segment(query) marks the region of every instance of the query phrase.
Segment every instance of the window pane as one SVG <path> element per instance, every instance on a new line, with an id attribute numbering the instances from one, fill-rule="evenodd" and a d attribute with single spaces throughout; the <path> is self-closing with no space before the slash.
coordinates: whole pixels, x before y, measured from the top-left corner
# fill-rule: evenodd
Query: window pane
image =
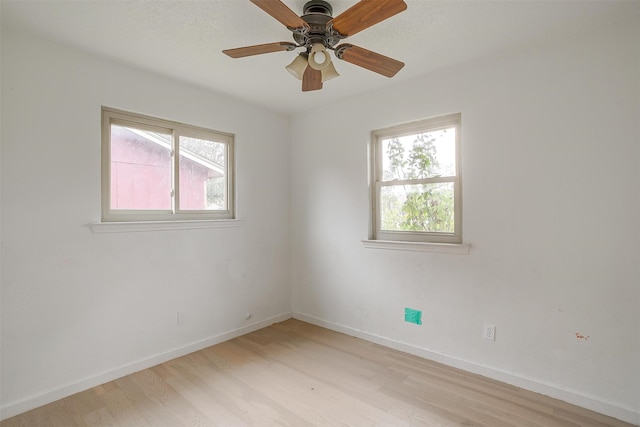
<path id="1" fill-rule="evenodd" d="M 398 185 L 390 186 L 382 186 L 380 191 L 381 229 L 389 231 L 454 232 L 454 183 L 436 183 L 434 184 Z"/>
<path id="2" fill-rule="evenodd" d="M 455 176 L 455 127 L 447 128 L 447 129 L 392 138 L 382 140 L 382 166 L 383 170 L 382 181 L 428 178 L 436 176 Z"/>
<path id="3" fill-rule="evenodd" d="M 181 210 L 227 210 L 227 182 L 225 174 L 226 154 L 226 144 L 207 140 L 180 136 L 179 141 L 179 176 L 180 194 L 179 205 Z"/>
<path id="4" fill-rule="evenodd" d="M 111 155 L 111 209 L 162 210 L 171 210 L 171 135 L 146 131 L 139 129 L 112 124 L 110 145 Z"/>

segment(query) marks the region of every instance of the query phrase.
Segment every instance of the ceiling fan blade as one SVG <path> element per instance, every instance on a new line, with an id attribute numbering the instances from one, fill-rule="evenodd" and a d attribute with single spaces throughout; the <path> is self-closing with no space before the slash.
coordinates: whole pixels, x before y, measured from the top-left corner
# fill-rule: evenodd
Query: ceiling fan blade
<path id="1" fill-rule="evenodd" d="M 316 70 L 309 66 L 307 66 L 303 75 L 302 86 L 302 92 L 311 91 L 322 89 L 323 86 L 322 81 L 322 71 Z"/>
<path id="2" fill-rule="evenodd" d="M 405 10 L 407 6 L 404 0 L 361 0 L 353 6 L 342 13 L 329 22 L 338 33 L 345 37 L 351 36 Z"/>
<path id="3" fill-rule="evenodd" d="M 275 43 L 270 43 L 223 50 L 222 52 L 233 58 L 237 58 L 281 51 L 289 51 L 298 47 L 295 43 L 287 42 L 273 42 Z"/>
<path id="4" fill-rule="evenodd" d="M 288 28 L 291 29 L 308 28 L 308 24 L 288 7 L 279 0 L 249 0 Z"/>
<path id="5" fill-rule="evenodd" d="M 377 53 L 368 50 L 351 44 L 343 44 L 336 47 L 335 52 L 336 57 L 345 61 L 359 66 L 388 77 L 392 77 L 404 67 L 404 63 Z"/>

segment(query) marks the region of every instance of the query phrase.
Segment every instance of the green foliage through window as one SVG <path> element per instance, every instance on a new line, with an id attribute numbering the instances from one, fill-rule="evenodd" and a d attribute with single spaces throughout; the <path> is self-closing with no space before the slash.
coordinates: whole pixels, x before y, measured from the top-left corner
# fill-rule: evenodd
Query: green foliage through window
<path id="1" fill-rule="evenodd" d="M 454 196 L 452 183 L 414 184 L 401 183 L 403 184 L 383 186 L 381 193 L 381 207 L 382 229 L 392 230 L 438 232 L 454 232 Z M 442 171 L 452 172 L 455 156 L 441 156 L 447 164 L 442 166 L 438 154 L 438 146 L 455 143 L 450 137 L 455 129 L 447 129 L 439 132 L 422 133 L 401 138 L 395 137 L 383 141 L 385 165 L 384 172 L 384 179 L 391 182 L 396 181 L 417 180 L 441 176 Z"/>

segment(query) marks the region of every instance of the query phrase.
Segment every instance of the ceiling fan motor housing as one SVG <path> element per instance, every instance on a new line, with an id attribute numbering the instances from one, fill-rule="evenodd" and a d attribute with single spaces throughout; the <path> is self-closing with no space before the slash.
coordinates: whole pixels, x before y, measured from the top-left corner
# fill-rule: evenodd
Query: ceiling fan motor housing
<path id="1" fill-rule="evenodd" d="M 302 19 L 309 25 L 310 29 L 305 33 L 294 32 L 293 35 L 295 41 L 300 45 L 306 47 L 309 51 L 312 45 L 319 43 L 323 44 L 327 48 L 331 48 L 337 44 L 342 37 L 336 32 L 327 27 L 327 23 L 332 20 L 333 8 L 329 3 L 323 0 L 310 0 L 304 5 Z"/>
<path id="2" fill-rule="evenodd" d="M 304 4 L 303 11 L 304 14 L 323 14 L 327 15 L 331 17 L 333 10 L 331 5 L 327 2 L 323 0 L 311 0 Z"/>

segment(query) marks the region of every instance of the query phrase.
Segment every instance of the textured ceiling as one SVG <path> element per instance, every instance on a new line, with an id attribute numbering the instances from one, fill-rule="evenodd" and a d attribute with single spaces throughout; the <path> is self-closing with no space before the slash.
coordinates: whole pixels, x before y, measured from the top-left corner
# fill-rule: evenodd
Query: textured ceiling
<path id="1" fill-rule="evenodd" d="M 519 50 L 535 43 L 587 30 L 591 27 L 608 24 L 640 12 L 640 0 L 564 1 L 547 0 L 541 1 L 512 0 L 508 1 L 406 0 L 407 10 L 350 38 L 348 42 L 405 62 L 406 66 L 392 80 L 340 60 L 334 60 L 341 77 L 327 82 L 321 91 L 302 93 L 300 83 L 283 68 L 295 58 L 296 52 L 279 52 L 234 60 L 221 53 L 222 49 L 279 41 L 291 41 L 291 32 L 248 0 L 175 1 L 27 1 L 1 0 L 2 27 L 36 32 L 51 39 L 122 62 L 141 67 L 288 114 L 330 103 L 352 95 L 378 89 L 440 69 L 490 56 L 500 55 Z M 356 0 L 330 0 L 335 16 L 354 4 Z M 305 0 L 282 0 L 296 13 L 301 14 Z"/>

